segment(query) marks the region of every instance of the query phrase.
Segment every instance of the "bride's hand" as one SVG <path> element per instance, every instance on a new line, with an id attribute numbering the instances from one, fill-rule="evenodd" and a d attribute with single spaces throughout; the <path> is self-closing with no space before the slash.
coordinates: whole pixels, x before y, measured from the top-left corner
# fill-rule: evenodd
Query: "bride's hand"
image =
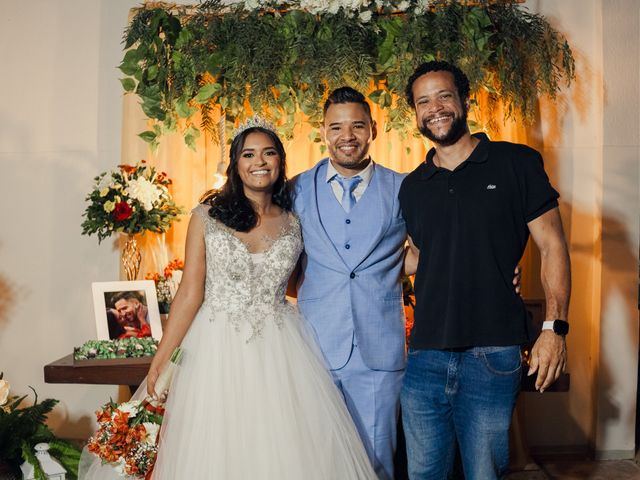
<path id="1" fill-rule="evenodd" d="M 158 369 L 152 365 L 149 370 L 147 377 L 147 392 L 149 396 L 156 400 L 159 400 L 158 396 L 155 391 L 155 385 L 160 373 Z"/>

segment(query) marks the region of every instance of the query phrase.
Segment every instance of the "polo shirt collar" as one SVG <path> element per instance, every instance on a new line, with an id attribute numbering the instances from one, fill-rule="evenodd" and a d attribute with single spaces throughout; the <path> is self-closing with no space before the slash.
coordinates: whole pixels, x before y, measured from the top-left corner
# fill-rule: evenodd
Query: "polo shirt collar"
<path id="1" fill-rule="evenodd" d="M 482 163 L 487 161 L 489 150 L 489 145 L 490 141 L 485 133 L 480 132 L 472 134 L 473 137 L 478 139 L 479 143 L 474 149 L 471 154 L 456 170 L 458 170 L 465 162 L 478 163 Z M 426 155 L 425 164 L 422 174 L 425 179 L 431 178 L 440 168 L 434 164 L 433 159 L 436 153 L 436 148 L 431 148 Z"/>

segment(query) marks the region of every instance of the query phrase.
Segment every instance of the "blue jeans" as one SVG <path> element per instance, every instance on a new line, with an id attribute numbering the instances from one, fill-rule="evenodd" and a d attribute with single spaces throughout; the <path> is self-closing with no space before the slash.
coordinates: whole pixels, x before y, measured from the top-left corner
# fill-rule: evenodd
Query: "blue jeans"
<path id="1" fill-rule="evenodd" d="M 509 460 L 508 432 L 514 405 L 520 387 L 521 359 L 519 346 L 502 347 L 476 347 L 461 351 L 428 350 L 410 351 L 401 394 L 403 426 L 406 439 L 409 475 L 411 480 L 445 480 L 452 470 L 455 453 L 456 439 L 459 446 L 466 480 L 486 480 L 499 478 L 505 474 Z"/>

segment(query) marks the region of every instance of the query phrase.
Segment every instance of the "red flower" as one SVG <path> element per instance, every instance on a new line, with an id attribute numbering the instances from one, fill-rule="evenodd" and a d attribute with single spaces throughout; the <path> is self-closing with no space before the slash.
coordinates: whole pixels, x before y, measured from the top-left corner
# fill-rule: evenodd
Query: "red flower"
<path id="1" fill-rule="evenodd" d="M 122 221 L 126 220 L 131 217 L 132 213 L 132 208 L 125 202 L 123 201 L 116 204 L 113 212 L 113 216 L 116 221 Z"/>

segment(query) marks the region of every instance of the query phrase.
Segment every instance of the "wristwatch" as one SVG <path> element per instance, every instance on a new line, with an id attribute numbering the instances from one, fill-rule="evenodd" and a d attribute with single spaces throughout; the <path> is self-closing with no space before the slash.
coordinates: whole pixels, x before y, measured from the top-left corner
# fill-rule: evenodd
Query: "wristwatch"
<path id="1" fill-rule="evenodd" d="M 569 323 L 564 320 L 557 319 L 553 320 L 543 321 L 542 330 L 551 330 L 558 335 L 564 336 L 568 334 L 569 330 Z"/>

